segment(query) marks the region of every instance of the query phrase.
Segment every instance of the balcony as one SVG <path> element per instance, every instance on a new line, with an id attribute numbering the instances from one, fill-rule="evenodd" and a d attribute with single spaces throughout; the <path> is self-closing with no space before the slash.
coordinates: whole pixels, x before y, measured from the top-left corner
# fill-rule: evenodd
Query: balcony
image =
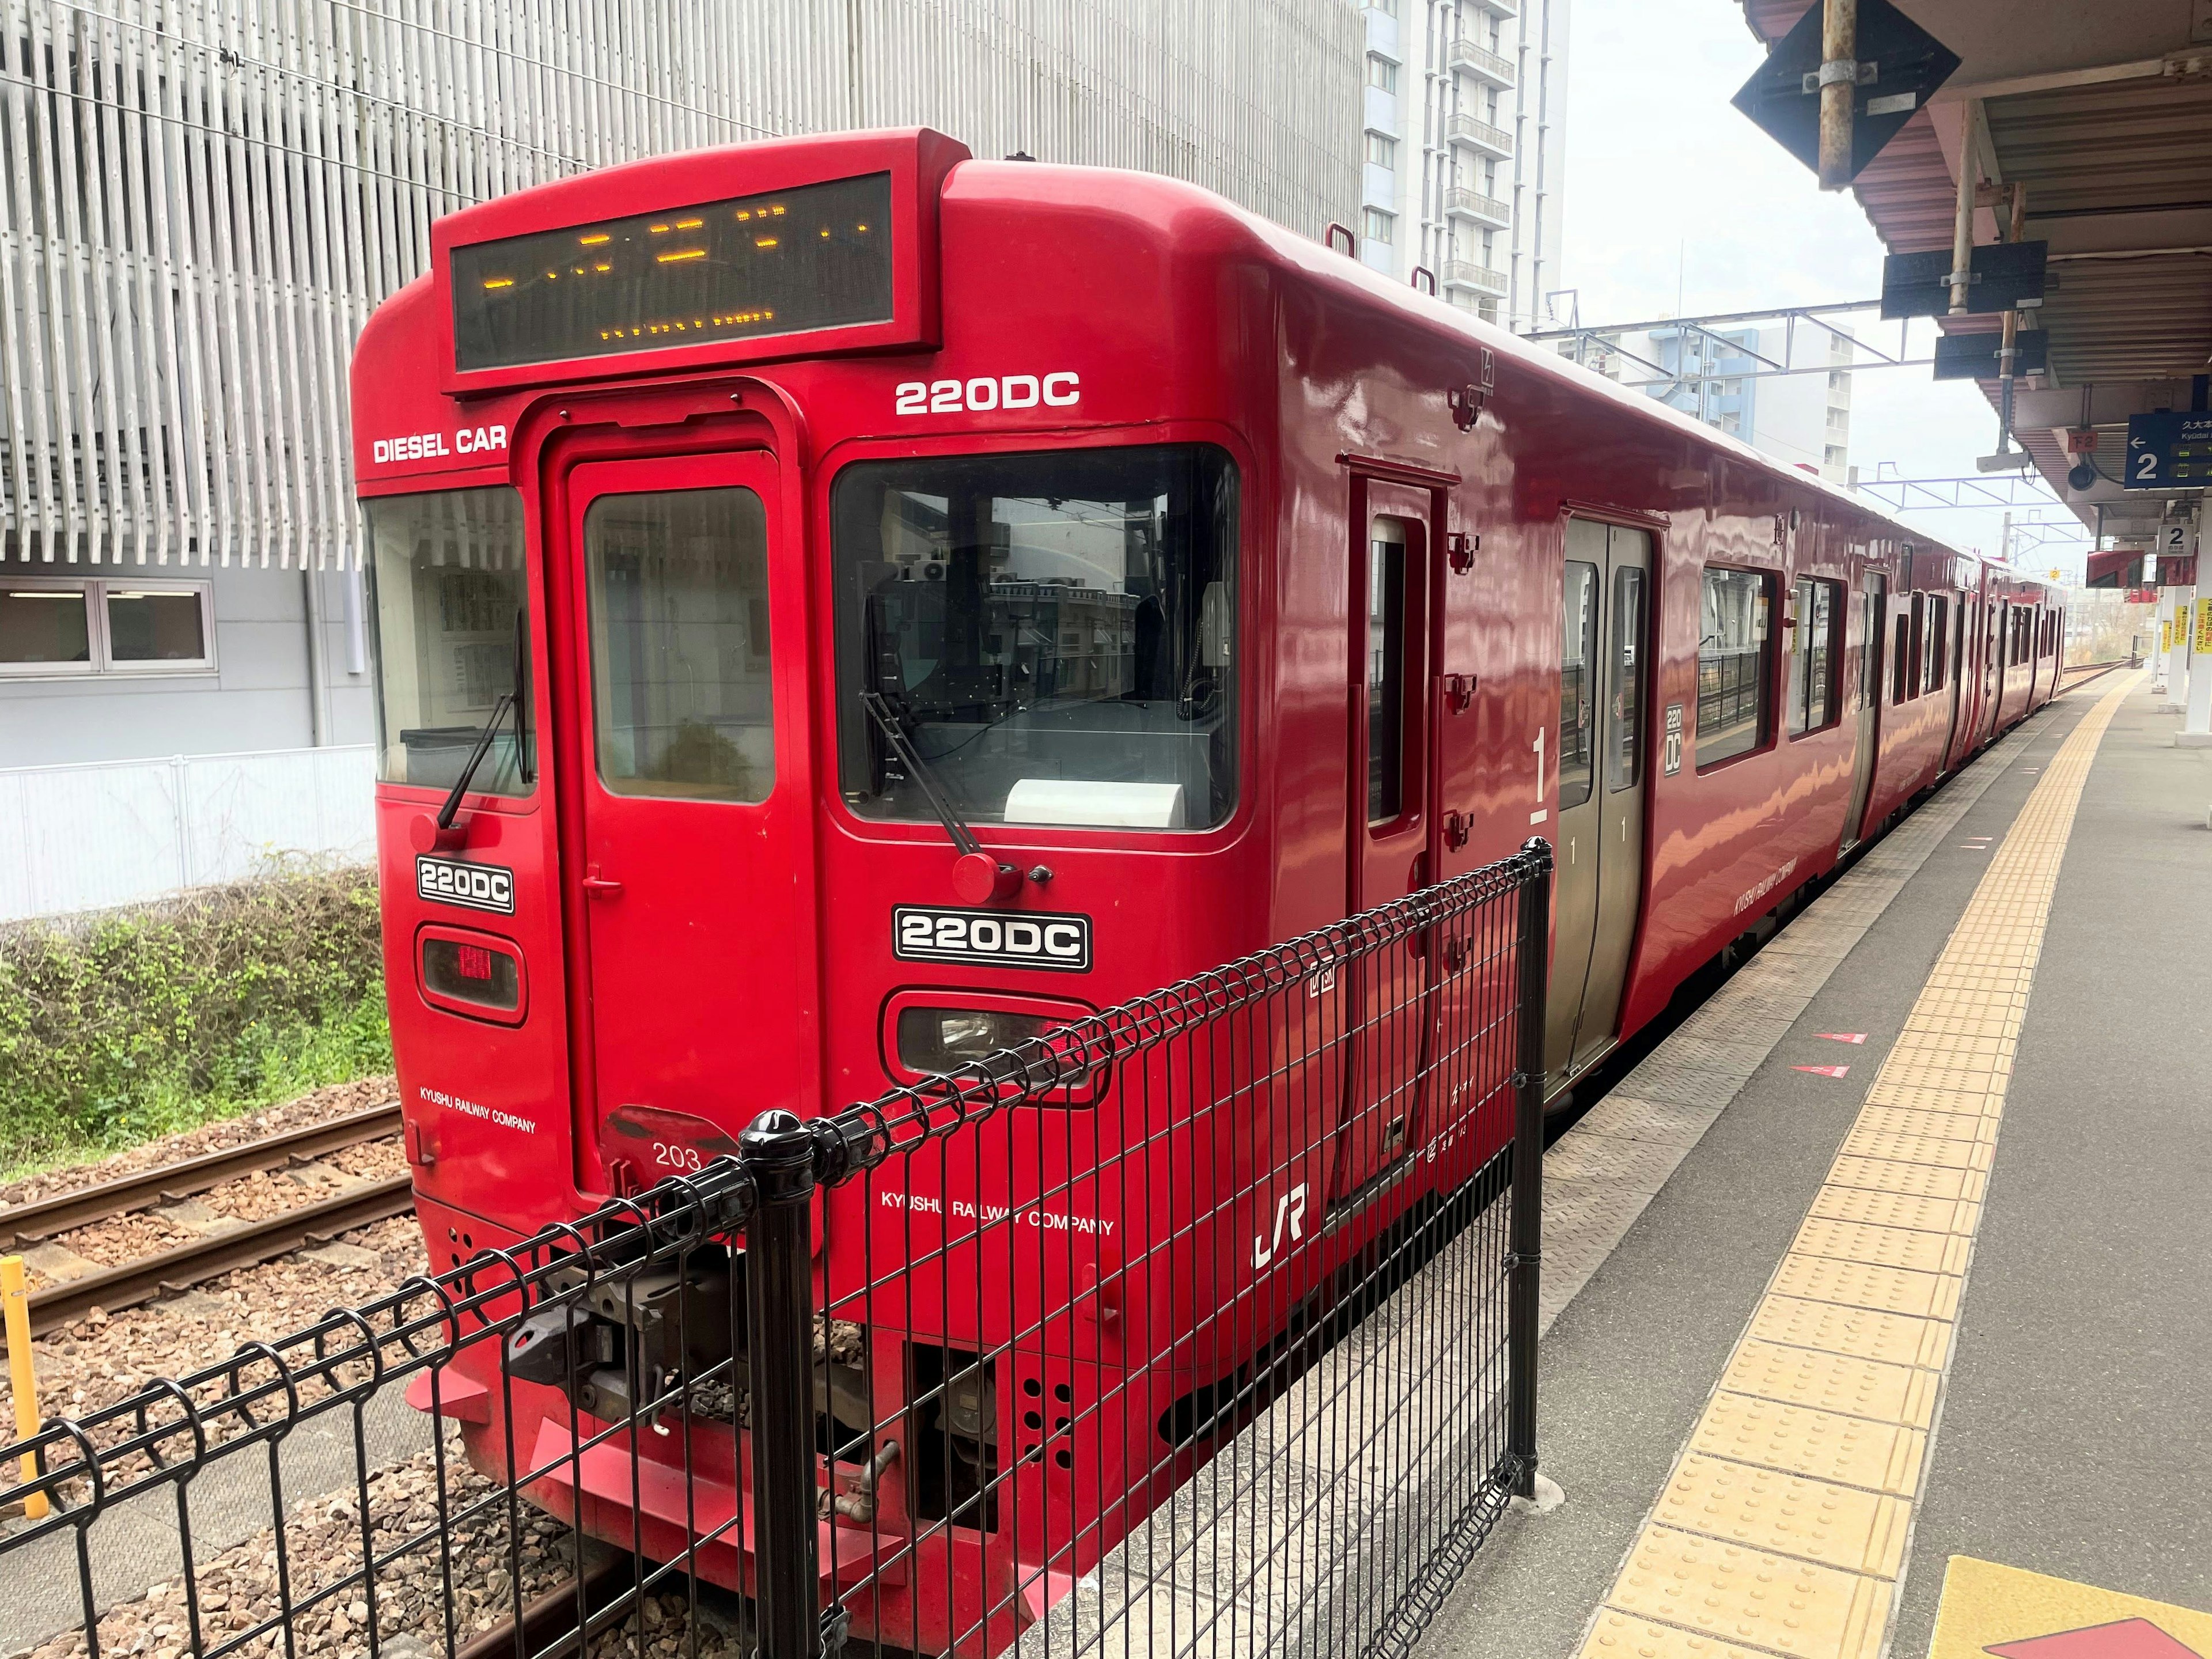
<path id="1" fill-rule="evenodd" d="M 1504 298 L 1510 290 L 1507 274 L 1468 261 L 1449 260 L 1442 265 L 1442 283 L 1447 288 L 1464 289 L 1486 297 Z"/>
<path id="2" fill-rule="evenodd" d="M 1510 207 L 1505 201 L 1464 186 L 1449 186 L 1443 192 L 1443 210 L 1447 216 L 1461 217 L 1497 228 L 1509 228 L 1510 224 Z"/>
<path id="3" fill-rule="evenodd" d="M 1448 118 L 1447 137 L 1449 142 L 1499 159 L 1510 160 L 1514 154 L 1514 141 L 1511 133 L 1467 114 L 1455 113 Z"/>
<path id="4" fill-rule="evenodd" d="M 1463 71 L 1490 85 L 1510 90 L 1516 84 L 1516 66 L 1508 59 L 1468 40 L 1453 40 L 1447 51 L 1447 68 Z"/>
<path id="5" fill-rule="evenodd" d="M 1518 0 L 1476 0 L 1477 4 L 1485 11 L 1501 18 L 1510 19 L 1518 16 Z"/>

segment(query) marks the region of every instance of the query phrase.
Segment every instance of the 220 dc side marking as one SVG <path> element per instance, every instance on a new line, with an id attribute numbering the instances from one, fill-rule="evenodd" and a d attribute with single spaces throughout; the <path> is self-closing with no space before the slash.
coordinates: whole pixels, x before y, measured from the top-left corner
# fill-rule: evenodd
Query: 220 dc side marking
<path id="1" fill-rule="evenodd" d="M 894 955 L 900 959 L 1088 972 L 1091 965 L 1091 921 L 1085 915 L 896 906 L 894 911 Z"/>
<path id="2" fill-rule="evenodd" d="M 513 871 L 503 866 L 455 861 L 418 854 L 416 860 L 417 893 L 421 899 L 510 915 L 515 912 Z"/>

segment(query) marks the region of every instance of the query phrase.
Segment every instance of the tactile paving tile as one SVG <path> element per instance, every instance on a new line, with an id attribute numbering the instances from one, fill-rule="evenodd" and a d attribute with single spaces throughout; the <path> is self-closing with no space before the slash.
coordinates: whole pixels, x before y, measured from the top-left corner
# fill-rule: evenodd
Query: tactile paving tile
<path id="1" fill-rule="evenodd" d="M 1893 1080 L 1886 1075 L 1878 1078 L 1869 1091 L 1869 1103 L 1953 1114 L 1993 1118 L 2002 1115 L 2002 1093 L 1997 1091 L 1958 1091 L 1932 1088 Z"/>
<path id="2" fill-rule="evenodd" d="M 1960 1280 L 1951 1276 L 1796 1254 L 1786 1255 L 1771 1284 L 1776 1293 L 1928 1317 L 1948 1319 L 1955 1316 Z"/>
<path id="3" fill-rule="evenodd" d="M 1855 1127 L 1844 1141 L 1842 1150 L 1844 1155 L 1966 1170 L 1986 1170 L 1990 1166 L 1991 1147 L 1983 1144 L 1940 1139 L 1933 1137 L 1893 1133 Z"/>
<path id="4" fill-rule="evenodd" d="M 1727 1390 L 1819 1410 L 1926 1428 L 1931 1420 L 1940 1374 L 1928 1370 L 1755 1340 L 1743 1341 L 1723 1376 L 1721 1386 Z"/>
<path id="5" fill-rule="evenodd" d="M 1771 1294 L 1762 1299 L 1748 1329 L 1747 1339 L 1795 1345 L 1892 1363 L 1932 1368 L 1942 1366 L 1951 1345 L 1953 1328 L 1948 1322 Z"/>
<path id="6" fill-rule="evenodd" d="M 1790 1248 L 1796 1253 L 1928 1273 L 1959 1274 L 1965 1273 L 1972 1246 L 1972 1239 L 1964 1236 L 1808 1216 Z"/>
<path id="7" fill-rule="evenodd" d="M 1715 1393 L 1689 1443 L 1692 1451 L 1908 1498 L 1916 1492 L 1925 1443 L 1924 1431 L 1903 1425 L 1883 1423 L 1730 1393 Z"/>
<path id="8" fill-rule="evenodd" d="M 1875 1653 L 1887 1620 L 1892 1591 L 1889 1583 L 1664 1528 L 1652 1527 L 1638 1540 L 1607 1602 L 1620 1611 L 1672 1623 L 1727 1642 L 1749 1642 L 1796 1659 L 1856 1659 Z"/>
<path id="9" fill-rule="evenodd" d="M 1942 1112 L 1923 1106 L 1914 1107 L 1869 1104 L 1863 1108 L 1856 1127 L 1873 1132 L 1910 1136 L 1923 1136 L 1971 1142 L 1996 1140 L 1996 1121 L 1983 1114 Z"/>
<path id="10" fill-rule="evenodd" d="M 1577 1659 L 1770 1659 L 1767 1656 L 1693 1632 L 1678 1629 L 1601 1606 Z"/>
<path id="11" fill-rule="evenodd" d="M 1910 1504 L 1897 1496 L 1866 1492 L 1767 1468 L 1693 1454 L 1685 1456 L 1670 1478 L 1652 1515 L 1652 1522 L 1850 1571 L 1895 1575 L 1900 1568 L 1911 1514 Z"/>
<path id="12" fill-rule="evenodd" d="M 1830 1184 L 1882 1190 L 1912 1196 L 1931 1196 L 1980 1200 L 1986 1179 L 1982 1172 L 1862 1157 L 1838 1157 L 1827 1178 Z"/>
<path id="13" fill-rule="evenodd" d="M 1819 1218 L 1943 1233 L 1972 1234 L 1978 1223 L 1980 1206 L 1966 1200 L 1911 1195 L 1825 1184 L 1816 1195 L 1810 1214 Z"/>

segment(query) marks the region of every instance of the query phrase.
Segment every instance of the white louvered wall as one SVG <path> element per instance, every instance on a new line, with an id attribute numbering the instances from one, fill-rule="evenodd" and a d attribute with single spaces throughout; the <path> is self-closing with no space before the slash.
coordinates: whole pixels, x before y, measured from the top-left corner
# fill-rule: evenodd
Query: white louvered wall
<path id="1" fill-rule="evenodd" d="M 351 562 L 359 536 L 347 457 L 346 367 L 353 340 L 375 304 L 424 269 L 433 217 L 545 179 L 642 156 L 792 132 L 923 123 L 957 137 L 977 153 L 1143 168 L 1194 180 L 1308 235 L 1356 211 L 1363 24 L 1352 0 L 106 0 L 99 6 L 0 1 L 0 560 L 280 564 Z"/>

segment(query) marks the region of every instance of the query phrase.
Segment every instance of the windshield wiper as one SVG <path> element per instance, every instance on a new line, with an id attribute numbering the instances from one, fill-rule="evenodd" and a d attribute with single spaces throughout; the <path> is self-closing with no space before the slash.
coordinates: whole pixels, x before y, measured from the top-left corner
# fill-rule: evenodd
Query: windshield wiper
<path id="1" fill-rule="evenodd" d="M 942 781 L 911 741 L 886 698 L 878 691 L 864 690 L 858 694 L 864 709 L 880 729 L 909 777 L 921 791 L 959 854 L 955 873 L 956 889 L 972 902 L 1010 896 L 1021 882 L 1020 872 L 984 848 L 953 805 Z"/>
<path id="2" fill-rule="evenodd" d="M 981 853 L 984 850 L 942 789 L 942 781 L 909 739 L 886 699 L 879 691 L 862 690 L 859 695 L 864 708 L 878 726 L 913 781 L 918 786 L 957 849 L 963 854 Z"/>
<path id="3" fill-rule="evenodd" d="M 462 801 L 504 718 L 511 712 L 514 715 L 517 772 L 523 783 L 532 782 L 534 770 L 528 757 L 527 720 L 525 701 L 527 646 L 523 612 L 517 611 L 512 691 L 500 693 L 470 756 L 437 815 L 435 824 L 441 832 L 450 828 Z"/>

